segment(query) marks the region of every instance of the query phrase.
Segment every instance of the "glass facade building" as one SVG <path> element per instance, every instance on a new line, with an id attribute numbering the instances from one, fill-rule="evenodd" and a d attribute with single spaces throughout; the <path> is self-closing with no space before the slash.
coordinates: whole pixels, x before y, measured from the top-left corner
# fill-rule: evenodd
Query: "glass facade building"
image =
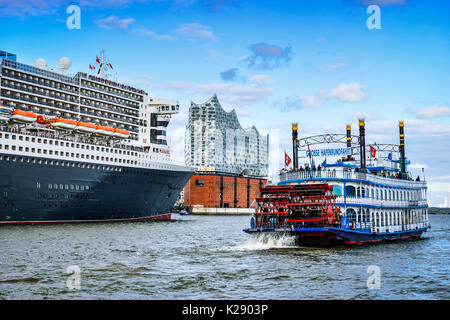
<path id="1" fill-rule="evenodd" d="M 235 110 L 226 112 L 221 106 L 215 94 L 211 98 L 202 104 L 191 103 L 188 122 L 186 129 L 185 144 L 185 165 L 198 168 L 203 167 L 212 167 L 214 171 L 233 174 L 241 174 L 259 177 L 267 177 L 268 173 L 268 156 L 269 136 L 260 134 L 255 126 L 245 129 L 242 128 L 238 120 Z"/>

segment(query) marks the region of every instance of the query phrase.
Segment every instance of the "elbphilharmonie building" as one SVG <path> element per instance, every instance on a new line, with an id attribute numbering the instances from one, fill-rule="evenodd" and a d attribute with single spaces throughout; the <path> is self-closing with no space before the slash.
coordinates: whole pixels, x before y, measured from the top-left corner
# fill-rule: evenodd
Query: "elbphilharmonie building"
<path id="1" fill-rule="evenodd" d="M 221 106 L 216 95 L 213 95 L 210 99 L 203 103 L 199 104 L 192 102 L 189 111 L 189 120 L 186 128 L 185 145 L 185 165 L 198 168 L 210 167 L 212 171 L 223 173 L 261 177 L 267 177 L 268 173 L 268 156 L 269 136 L 260 134 L 255 126 L 245 129 L 241 127 L 234 109 L 227 113 Z"/>

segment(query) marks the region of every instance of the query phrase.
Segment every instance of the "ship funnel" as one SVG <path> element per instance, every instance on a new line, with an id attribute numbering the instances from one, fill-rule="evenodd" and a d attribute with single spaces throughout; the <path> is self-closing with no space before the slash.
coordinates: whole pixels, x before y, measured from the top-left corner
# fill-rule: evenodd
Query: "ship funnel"
<path id="1" fill-rule="evenodd" d="M 365 172 L 366 170 L 366 163 L 365 144 L 365 123 L 364 119 L 359 119 L 359 128 L 360 136 L 359 134 L 360 152 L 360 168 L 362 172 Z"/>
<path id="2" fill-rule="evenodd" d="M 293 167 L 294 171 L 298 169 L 298 125 L 297 123 L 293 123 L 292 126 L 292 132 L 293 150 Z"/>
<path id="3" fill-rule="evenodd" d="M 405 149 L 404 130 L 404 121 L 399 121 L 399 134 L 400 144 L 399 148 L 401 160 L 401 173 L 402 179 L 405 179 L 406 177 L 406 168 L 405 153 Z"/>
<path id="4" fill-rule="evenodd" d="M 352 157 L 350 156 L 354 153 L 353 152 L 351 148 L 351 126 L 352 125 L 348 124 L 346 126 L 346 136 L 347 148 L 350 148 L 351 152 L 351 154 L 347 157 L 350 158 Z"/>

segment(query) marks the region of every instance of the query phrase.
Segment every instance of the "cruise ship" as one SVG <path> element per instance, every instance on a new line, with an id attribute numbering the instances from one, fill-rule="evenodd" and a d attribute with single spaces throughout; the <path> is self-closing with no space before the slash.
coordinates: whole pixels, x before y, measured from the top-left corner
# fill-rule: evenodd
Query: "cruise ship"
<path id="1" fill-rule="evenodd" d="M 34 66 L 17 62 L 16 55 L 0 50 L 0 224 L 142 220 L 153 219 L 170 219 L 170 212 L 182 189 L 193 173 L 192 169 L 172 163 L 166 136 L 166 130 L 172 115 L 179 112 L 179 105 L 177 101 L 152 97 L 145 91 L 111 80 L 112 64 L 105 60 L 104 50 L 95 60 L 89 73 L 79 72 L 73 76 L 65 75 L 72 64 L 68 58 L 60 58 L 59 68 L 49 68 L 44 58 L 37 59 Z"/>
<path id="2" fill-rule="evenodd" d="M 293 168 L 289 170 L 284 169 L 280 172 L 278 185 L 264 187 L 257 199 L 256 211 L 251 220 L 251 227 L 243 231 L 253 234 L 287 234 L 295 237 L 300 244 L 311 245 L 330 245 L 376 243 L 404 239 L 418 238 L 431 227 L 428 219 L 427 188 L 426 181 L 418 176 L 415 180 L 407 170 L 408 161 L 405 155 L 405 143 L 404 122 L 399 120 L 399 145 L 385 144 L 365 145 L 365 122 L 362 118 L 359 122 L 360 135 L 351 136 L 351 126 L 347 125 L 347 134 L 326 134 L 298 139 L 298 124 L 293 124 L 292 132 L 293 146 Z M 345 154 L 335 162 L 324 161 L 316 167 L 313 156 Z M 328 143 L 345 143 L 346 147 L 333 149 L 311 150 L 311 146 Z M 309 160 L 304 166 L 298 166 L 299 150 L 305 151 L 305 158 Z M 370 146 L 370 156 L 366 158 L 366 150 Z M 355 156 L 359 151 L 359 161 Z"/>

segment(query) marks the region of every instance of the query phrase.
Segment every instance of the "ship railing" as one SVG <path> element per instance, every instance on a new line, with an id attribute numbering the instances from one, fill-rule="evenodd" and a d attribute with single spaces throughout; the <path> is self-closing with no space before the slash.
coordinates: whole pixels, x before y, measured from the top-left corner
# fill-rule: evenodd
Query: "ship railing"
<path id="1" fill-rule="evenodd" d="M 351 196 L 347 195 L 346 196 L 340 195 L 336 197 L 336 203 L 342 203 L 348 205 L 355 205 L 357 206 L 362 205 L 366 205 L 380 207 L 408 207 L 427 206 L 427 200 L 385 200 L 368 197 Z"/>
<path id="2" fill-rule="evenodd" d="M 135 98 L 129 95 L 124 94 L 110 90 L 106 90 L 99 87 L 92 86 L 84 83 L 83 82 L 82 87 L 83 87 L 99 91 L 112 95 L 117 96 L 131 100 L 139 102 L 143 102 L 138 98 Z"/>
<path id="3" fill-rule="evenodd" d="M 104 101 L 107 101 L 114 104 L 118 105 L 122 107 L 124 106 L 135 109 L 135 110 L 139 107 L 128 103 L 120 102 L 122 103 L 120 103 L 108 97 L 103 96 L 103 97 L 97 94 L 92 94 L 87 92 L 83 92 L 82 91 L 81 96 L 85 97 L 92 98 Z"/>
<path id="4" fill-rule="evenodd" d="M 77 80 L 75 78 L 63 75 L 53 72 L 41 69 L 28 65 L 27 65 L 17 62 L 5 59 L 1 59 L 1 65 L 9 67 L 21 71 L 34 74 L 44 76 L 53 79 L 58 80 L 56 81 L 68 82 L 72 84 L 77 84 Z"/>
<path id="5" fill-rule="evenodd" d="M 110 119 L 111 120 L 124 122 L 133 125 L 137 125 L 137 123 L 126 119 L 115 117 L 105 115 L 87 111 L 83 110 L 79 110 L 77 105 L 76 108 L 72 108 L 44 101 L 37 99 L 33 99 L 24 97 L 20 95 L 14 95 L 5 93 L 1 95 L 4 97 L 24 101 L 28 102 L 42 105 L 54 108 L 66 110 L 73 113 L 78 113 L 90 115 L 98 117 Z M 95 106 L 86 105 L 86 106 L 91 107 L 97 107 Z M 19 107 L 17 108 L 23 109 L 23 107 Z M 80 105 L 84 105 L 84 103 Z M 34 110 L 29 110 L 32 111 Z"/>
<path id="6" fill-rule="evenodd" d="M 144 152 L 144 148 L 140 147 L 124 145 L 125 144 L 116 143 L 113 145 L 105 141 L 101 141 L 97 140 L 94 142 L 92 138 L 88 137 L 79 137 L 71 136 L 69 137 L 65 135 L 63 136 L 59 135 L 58 133 L 48 132 L 41 133 L 29 131 L 21 128 L 10 127 L 6 126 L 0 126 L 0 132 L 13 133 L 36 137 L 54 139 L 61 141 L 63 141 L 88 144 L 96 146 L 102 146 L 111 148 L 111 147 L 129 151 L 133 151 Z M 137 140 L 135 139 L 128 138 L 132 140 Z"/>
<path id="7" fill-rule="evenodd" d="M 28 88 L 14 85 L 7 83 L 9 84 L 3 84 L 3 87 L 22 91 L 43 96 L 44 97 L 40 99 L 46 99 L 49 97 L 60 100 L 64 101 L 78 104 L 80 99 L 69 96 L 69 98 L 54 94 L 50 93 L 46 93 L 46 92 Z M 109 111 L 113 112 L 117 112 L 126 115 L 130 116 L 137 117 L 135 114 L 130 111 L 121 111 L 118 107 L 110 108 L 105 107 L 94 104 L 89 104 L 86 102 L 82 102 L 82 104 L 92 107 L 99 108 Z M 108 101 L 120 105 L 116 102 L 115 102 L 110 99 L 105 99 Z M 130 105 L 126 104 L 127 106 L 131 107 Z M 99 97 L 95 97 L 99 99 Z"/>
<path id="8" fill-rule="evenodd" d="M 7 83 L 9 84 L 3 84 L 2 87 L 23 91 L 34 94 L 38 94 L 39 95 L 44 96 L 44 98 L 48 97 L 74 103 L 78 103 L 78 98 L 72 98 L 74 97 L 69 98 L 54 94 L 50 93 L 46 93 L 38 90 L 30 89 L 23 87 L 14 85 Z"/>
<path id="9" fill-rule="evenodd" d="M 19 76 L 14 74 L 15 75 L 13 75 L 9 73 L 5 75 L 8 76 L 6 77 L 12 78 L 26 82 L 31 82 L 38 85 L 44 86 L 49 88 L 63 91 L 72 93 L 73 94 L 78 95 L 78 90 L 74 90 L 69 88 L 63 87 L 54 84 L 43 82 L 45 81 L 34 80 L 36 79 L 30 79 L 26 77 Z"/>
<path id="10" fill-rule="evenodd" d="M 328 179 L 366 181 L 378 184 L 395 186 L 400 187 L 426 187 L 426 181 L 419 181 L 405 180 L 397 179 L 393 177 L 384 177 L 362 172 L 346 171 L 342 170 L 328 169 L 326 170 L 313 170 L 303 171 L 287 172 L 279 174 L 280 182 L 292 180 L 324 179 Z"/>

